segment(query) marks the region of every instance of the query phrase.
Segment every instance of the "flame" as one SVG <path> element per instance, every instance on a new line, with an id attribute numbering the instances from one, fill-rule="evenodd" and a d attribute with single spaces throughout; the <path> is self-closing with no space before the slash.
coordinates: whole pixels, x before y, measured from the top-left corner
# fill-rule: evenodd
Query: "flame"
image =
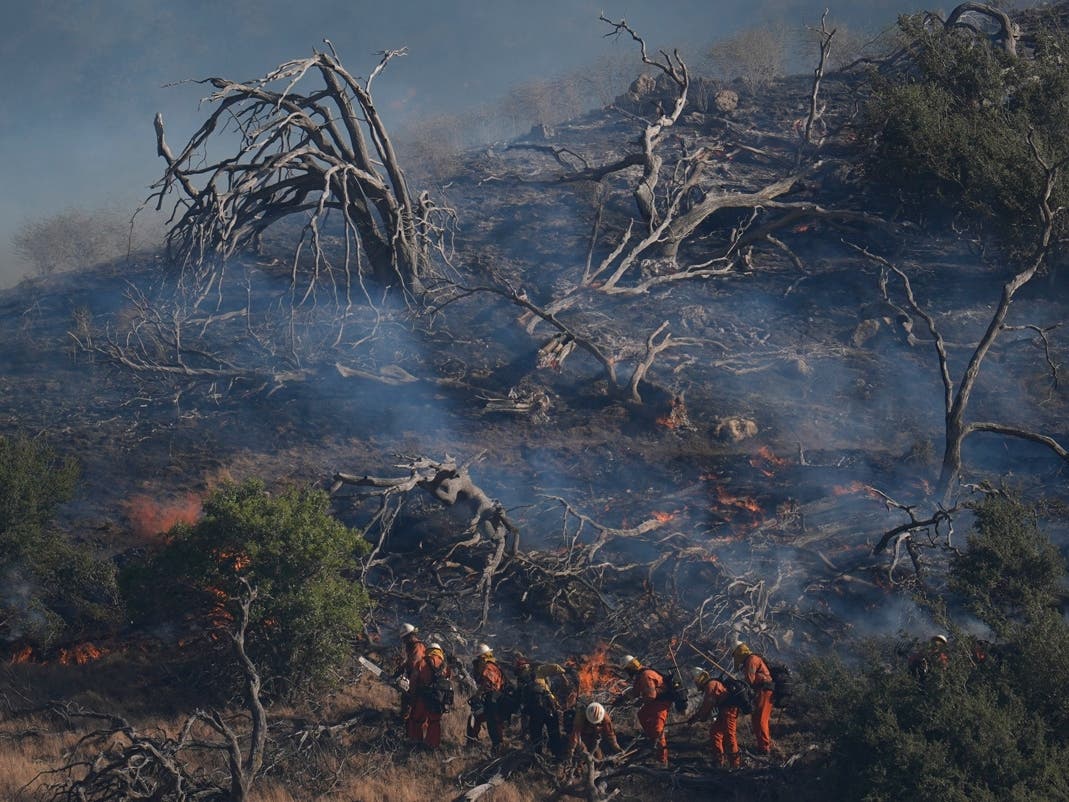
<path id="1" fill-rule="evenodd" d="M 609 646 L 602 642 L 597 644 L 593 653 L 583 658 L 577 659 L 573 658 L 566 662 L 576 669 L 578 680 L 578 691 L 581 696 L 588 696 L 599 690 L 606 690 L 615 694 L 623 690 L 627 685 L 626 681 L 617 675 L 608 659 Z"/>
<path id="2" fill-rule="evenodd" d="M 24 646 L 11 656 L 10 661 L 11 664 L 23 664 L 31 662 L 33 658 L 33 649 L 29 646 Z"/>
<path id="3" fill-rule="evenodd" d="M 662 523 L 666 523 L 674 519 L 676 515 L 673 513 L 656 511 L 652 513 L 654 519 Z"/>
<path id="4" fill-rule="evenodd" d="M 761 513 L 762 509 L 754 498 L 747 496 L 735 496 L 727 492 L 722 485 L 717 485 L 716 489 L 717 503 L 723 507 L 733 507 L 756 515 Z"/>
<path id="5" fill-rule="evenodd" d="M 867 493 L 872 494 L 872 488 L 859 481 L 854 481 L 846 485 L 839 485 L 832 488 L 832 494 L 836 496 L 840 496 L 859 493 Z"/>
<path id="6" fill-rule="evenodd" d="M 796 226 L 791 229 L 793 233 L 804 233 L 810 230 L 813 227 L 809 224 L 801 224 Z"/>
<path id="7" fill-rule="evenodd" d="M 788 463 L 786 459 L 778 457 L 767 446 L 763 446 L 758 449 L 756 454 L 750 458 L 749 463 L 752 467 L 757 468 L 764 475 L 770 478 L 774 476 L 777 470 Z"/>
<path id="8" fill-rule="evenodd" d="M 60 664 L 65 665 L 84 665 L 98 659 L 108 652 L 100 648 L 89 642 L 85 642 L 68 648 L 60 648 L 57 659 Z"/>
<path id="9" fill-rule="evenodd" d="M 673 397 L 670 401 L 670 409 L 668 413 L 655 419 L 655 423 L 668 429 L 687 428 L 692 427 L 685 403 L 681 397 Z"/>
<path id="10" fill-rule="evenodd" d="M 145 495 L 136 495 L 125 501 L 122 506 L 134 532 L 141 537 L 148 537 L 168 531 L 178 524 L 193 524 L 201 514 L 202 506 L 201 500 L 195 493 L 187 493 L 184 497 L 168 502 L 159 502 Z"/>

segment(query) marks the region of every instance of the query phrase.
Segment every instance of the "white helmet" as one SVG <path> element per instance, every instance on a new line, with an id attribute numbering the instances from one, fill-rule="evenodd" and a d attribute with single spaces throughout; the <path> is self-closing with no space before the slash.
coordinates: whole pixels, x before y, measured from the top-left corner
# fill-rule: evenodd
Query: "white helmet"
<path id="1" fill-rule="evenodd" d="M 930 641 L 939 643 L 945 645 L 949 642 L 945 635 L 937 633 L 931 637 Z"/>
<path id="2" fill-rule="evenodd" d="M 428 648 L 428 652 L 436 650 L 444 654 L 444 649 L 440 644 L 436 642 L 432 642 Z"/>
<path id="3" fill-rule="evenodd" d="M 590 723 L 596 725 L 603 722 L 606 715 L 606 711 L 603 705 L 597 702 L 592 702 L 585 708 L 585 717 Z"/>
<path id="4" fill-rule="evenodd" d="M 488 655 L 492 656 L 492 650 L 490 646 L 484 643 L 478 645 L 477 650 L 477 656 L 483 656 Z"/>
<path id="5" fill-rule="evenodd" d="M 621 668 L 628 670 L 636 670 L 641 668 L 641 663 L 634 655 L 625 655 L 621 662 Z"/>
<path id="6" fill-rule="evenodd" d="M 403 623 L 399 631 L 399 637 L 403 639 L 409 635 L 413 634 L 417 632 L 417 628 L 413 625 L 409 623 Z"/>

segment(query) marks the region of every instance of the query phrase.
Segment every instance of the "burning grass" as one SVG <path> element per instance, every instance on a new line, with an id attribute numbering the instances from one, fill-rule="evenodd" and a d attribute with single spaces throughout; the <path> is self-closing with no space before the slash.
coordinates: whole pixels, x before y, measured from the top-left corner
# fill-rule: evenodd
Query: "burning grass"
<path id="1" fill-rule="evenodd" d="M 123 502 L 122 507 L 131 527 L 135 534 L 142 538 L 151 538 L 168 531 L 178 524 L 193 524 L 200 516 L 202 509 L 201 497 L 193 493 L 188 493 L 184 496 L 170 501 L 160 501 L 146 495 L 136 495 Z"/>

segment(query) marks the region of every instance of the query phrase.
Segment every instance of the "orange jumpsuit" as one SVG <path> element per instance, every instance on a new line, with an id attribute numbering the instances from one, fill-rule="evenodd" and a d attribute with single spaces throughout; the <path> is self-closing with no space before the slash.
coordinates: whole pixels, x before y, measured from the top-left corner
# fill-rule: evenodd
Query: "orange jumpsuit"
<path id="1" fill-rule="evenodd" d="M 403 640 L 404 655 L 398 663 L 392 676 L 395 680 L 404 675 L 408 679 L 411 687 L 412 674 L 424 657 L 426 652 L 426 645 L 414 635 L 408 635 Z M 401 691 L 401 712 L 402 718 L 407 719 L 411 710 L 413 697 L 410 686 L 409 691 Z"/>
<path id="2" fill-rule="evenodd" d="M 665 680 L 658 672 L 649 668 L 643 668 L 636 672 L 633 679 L 632 695 L 642 701 L 637 717 L 642 730 L 652 745 L 655 757 L 660 764 L 667 765 L 668 759 L 668 751 L 665 730 L 669 710 L 672 704 L 670 700 L 658 698 L 665 689 Z"/>
<path id="3" fill-rule="evenodd" d="M 574 721 L 568 744 L 567 753 L 570 758 L 581 744 L 585 751 L 593 754 L 595 758 L 601 758 L 602 754 L 602 744 L 614 753 L 620 751 L 620 748 L 611 719 L 607 714 L 601 723 L 596 725 L 587 720 L 585 710 L 578 710 L 575 714 Z"/>
<path id="4" fill-rule="evenodd" d="M 492 745 L 496 747 L 501 744 L 503 737 L 503 724 L 500 708 L 500 696 L 505 684 L 503 673 L 494 660 L 478 658 L 473 662 L 473 674 L 478 687 L 477 695 L 481 696 L 483 710 L 468 721 L 467 736 L 469 742 L 477 741 L 483 725 L 485 722 Z"/>
<path id="5" fill-rule="evenodd" d="M 406 721 L 406 734 L 411 743 L 421 743 L 431 748 L 439 748 L 441 741 L 441 722 L 443 711 L 433 698 L 433 688 L 436 679 L 440 677 L 448 678 L 450 674 L 443 655 L 436 649 L 425 655 L 410 675 L 410 691 L 412 702 L 411 709 Z"/>
<path id="6" fill-rule="evenodd" d="M 753 709 L 751 715 L 751 725 L 759 754 L 770 754 L 772 746 L 772 741 L 770 733 L 770 721 L 772 710 L 773 685 L 770 670 L 760 655 L 751 653 L 745 657 L 742 667 L 744 678 L 754 691 Z"/>
<path id="7" fill-rule="evenodd" d="M 710 725 L 709 734 L 713 755 L 721 767 L 740 768 L 741 762 L 737 740 L 737 720 L 739 711 L 737 707 L 723 705 L 729 694 L 727 687 L 717 679 L 710 679 L 705 686 L 703 700 L 694 718 L 704 721 L 709 720 L 714 710 L 718 713 Z"/>

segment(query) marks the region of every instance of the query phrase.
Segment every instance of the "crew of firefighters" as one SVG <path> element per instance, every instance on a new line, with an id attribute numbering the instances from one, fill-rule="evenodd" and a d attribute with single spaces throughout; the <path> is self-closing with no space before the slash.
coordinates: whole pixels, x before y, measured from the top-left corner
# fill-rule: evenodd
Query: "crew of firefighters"
<path id="1" fill-rule="evenodd" d="M 670 759 L 666 730 L 671 709 L 684 713 L 688 694 L 676 672 L 659 671 L 628 654 L 619 665 L 628 687 L 606 703 L 580 697 L 576 684 L 563 680 L 568 670 L 554 663 L 535 663 L 520 654 L 507 666 L 500 664 L 489 645 L 479 644 L 469 670 L 459 663 L 451 670 L 443 647 L 435 641 L 424 645 L 415 626 L 406 623 L 401 627 L 402 656 L 392 676 L 400 692 L 407 741 L 414 747 L 434 749 L 441 745 L 441 717 L 453 704 L 453 679 L 461 679 L 470 691 L 466 738 L 468 745 L 478 745 L 485 725 L 492 752 L 500 754 L 511 718 L 519 713 L 523 737 L 531 750 L 563 763 L 589 754 L 598 759 L 622 751 L 609 709 L 635 704 L 637 723 L 654 762 L 665 767 Z M 734 674 L 722 670 L 718 677 L 703 667 L 695 668 L 690 680 L 701 696 L 697 709 L 680 723 L 709 722 L 708 745 L 714 765 L 729 770 L 743 766 L 736 729 L 739 716 L 748 712 L 755 746 L 751 753 L 768 756 L 774 750 L 769 726 L 773 707 L 773 678 L 767 662 L 744 643 L 735 642 L 732 652 Z"/>

